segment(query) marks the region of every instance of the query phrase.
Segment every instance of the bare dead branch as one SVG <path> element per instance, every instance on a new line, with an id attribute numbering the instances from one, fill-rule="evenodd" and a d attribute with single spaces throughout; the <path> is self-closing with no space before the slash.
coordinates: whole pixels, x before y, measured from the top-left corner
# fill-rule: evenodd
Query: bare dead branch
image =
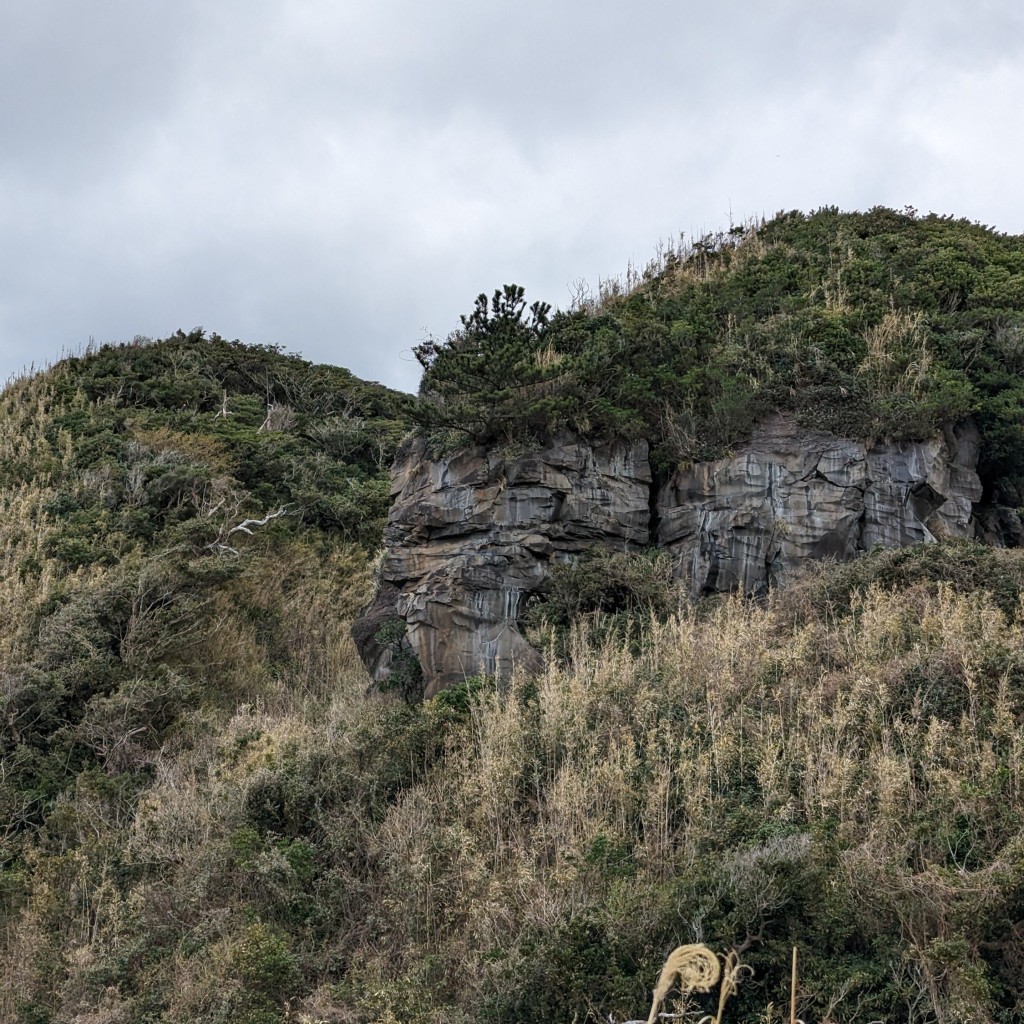
<path id="1" fill-rule="evenodd" d="M 225 524 L 221 529 L 216 540 L 206 545 L 204 549 L 226 554 L 238 556 L 238 550 L 227 542 L 237 533 L 242 533 L 252 537 L 256 528 L 264 527 L 274 520 L 292 514 L 293 510 L 288 505 L 284 505 L 268 513 L 262 518 L 248 518 L 230 528 Z"/>

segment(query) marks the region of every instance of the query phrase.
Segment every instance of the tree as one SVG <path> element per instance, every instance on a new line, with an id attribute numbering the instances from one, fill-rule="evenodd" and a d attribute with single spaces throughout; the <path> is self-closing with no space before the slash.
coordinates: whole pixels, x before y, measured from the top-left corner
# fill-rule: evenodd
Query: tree
<path id="1" fill-rule="evenodd" d="M 480 293 L 472 312 L 461 317 L 462 328 L 442 343 L 431 338 L 413 350 L 424 371 L 416 417 L 426 428 L 446 427 L 463 431 L 480 444 L 545 431 L 557 426 L 568 402 L 571 360 L 558 352 L 552 342 L 550 307 L 547 303 L 535 302 L 527 308 L 523 287 L 509 283 L 488 298 Z"/>

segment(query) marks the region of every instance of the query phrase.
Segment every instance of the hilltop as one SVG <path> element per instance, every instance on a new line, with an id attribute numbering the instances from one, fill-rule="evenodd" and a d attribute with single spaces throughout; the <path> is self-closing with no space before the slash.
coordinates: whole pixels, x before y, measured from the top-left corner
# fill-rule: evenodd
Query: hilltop
<path id="1" fill-rule="evenodd" d="M 982 505 L 1015 513 L 1024 463 L 1024 241 L 963 221 L 880 209 L 857 215 L 828 210 L 780 217 L 667 251 L 645 271 L 556 312 L 509 286 L 480 299 L 449 338 L 420 346 L 425 378 L 416 401 L 338 369 L 201 332 L 101 348 L 7 385 L 0 398 L 0 1019 L 26 1024 L 373 1022 L 404 1024 L 621 1021 L 644 1016 L 665 953 L 680 941 L 739 948 L 754 972 L 727 1007 L 726 1020 L 783 1019 L 791 944 L 801 947 L 800 1015 L 809 1020 L 1019 1021 L 1024 909 L 1021 752 L 1024 748 L 1024 562 L 1019 552 L 962 540 L 867 554 L 847 564 L 809 564 L 787 587 L 752 602 L 734 594 L 683 602 L 666 560 L 642 551 L 566 562 L 541 600 L 523 609 L 523 629 L 548 660 L 537 674 L 468 679 L 423 703 L 413 687 L 375 694 L 349 635 L 353 619 L 373 594 L 395 455 L 417 445 L 440 456 L 472 446 L 514 462 L 551 437 L 648 446 L 656 476 L 740 449 L 769 414 L 839 436 L 921 445 L 955 420 L 977 424 Z"/>
<path id="2" fill-rule="evenodd" d="M 429 342 L 416 350 L 425 370 L 418 416 L 428 429 L 449 429 L 478 443 L 508 443 L 568 428 L 591 438 L 645 437 L 662 466 L 717 457 L 745 438 L 771 412 L 791 412 L 801 424 L 848 438 L 925 439 L 949 422 L 973 415 L 984 433 L 982 471 L 988 490 L 1015 487 L 1024 443 L 1024 340 L 1024 240 L 964 220 L 878 208 L 866 213 L 843 213 L 828 207 L 809 215 L 797 212 L 669 248 L 624 286 L 612 283 L 593 298 L 583 292 L 574 309 L 554 312 L 541 301 L 527 309 L 522 290 L 510 287 L 479 299 L 461 327 L 443 342 Z"/>
<path id="3" fill-rule="evenodd" d="M 388 503 L 388 467 L 404 430 L 404 397 L 335 367 L 313 365 L 271 347 L 249 347 L 198 331 L 161 340 L 105 346 L 8 385 L 0 396 L 0 588 L 1 754 L 0 797 L 2 893 L 18 907 L 27 865 L 51 836 L 63 852 L 78 847 L 64 832 L 135 812 L 164 752 L 177 748 L 191 721 L 263 695 L 302 652 L 293 636 L 321 600 L 342 620 L 365 599 L 368 558 L 378 543 Z M 330 665 L 307 662 L 302 667 L 306 686 L 329 685 Z"/>

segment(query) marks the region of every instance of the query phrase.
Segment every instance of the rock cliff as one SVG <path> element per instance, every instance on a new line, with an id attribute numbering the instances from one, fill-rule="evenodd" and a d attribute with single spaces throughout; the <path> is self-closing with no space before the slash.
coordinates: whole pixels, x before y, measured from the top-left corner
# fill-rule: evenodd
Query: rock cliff
<path id="1" fill-rule="evenodd" d="M 425 697 L 476 673 L 506 675 L 517 665 L 537 667 L 541 657 L 521 635 L 517 622 L 526 595 L 544 589 L 552 563 L 598 546 L 633 551 L 649 545 L 651 476 L 646 443 L 592 446 L 574 440 L 563 440 L 512 459 L 477 447 L 439 460 L 430 459 L 422 441 L 415 441 L 400 454 L 393 469 L 392 508 L 385 534 L 386 555 L 380 571 L 380 591 L 355 628 L 356 641 L 373 678 L 381 684 L 392 674 L 396 660 L 413 654 L 421 666 Z"/>
<path id="2" fill-rule="evenodd" d="M 844 561 L 876 545 L 894 547 L 976 535 L 973 509 L 983 490 L 977 472 L 979 434 L 966 422 L 929 441 L 899 444 L 852 440 L 798 428 L 790 418 L 778 417 L 763 425 L 744 447 L 727 458 L 680 468 L 658 486 L 653 480 L 645 442 L 593 445 L 571 438 L 559 438 L 539 450 L 515 456 L 477 448 L 433 460 L 420 439 L 401 451 L 393 469 L 392 503 L 377 594 L 355 627 L 356 642 L 375 682 L 383 685 L 416 666 L 413 686 L 427 697 L 476 673 L 507 675 L 517 666 L 538 668 L 542 657 L 525 640 L 517 624 L 527 596 L 545 590 L 553 564 L 597 547 L 628 552 L 655 544 L 676 556 L 676 574 L 692 596 L 734 589 L 753 596 L 784 581 L 805 559 L 831 557 Z"/>
<path id="3" fill-rule="evenodd" d="M 676 471 L 659 492 L 656 507 L 659 520 L 655 541 L 677 556 L 677 574 L 687 581 L 691 595 L 737 590 L 752 596 L 784 581 L 803 560 L 831 557 L 844 561 L 877 545 L 889 548 L 932 542 L 941 537 L 973 537 L 972 505 L 981 499 L 982 487 L 977 472 L 979 434 L 971 422 L 949 429 L 943 437 L 924 442 L 872 444 L 799 429 L 791 419 L 779 416 L 763 426 L 740 452 L 718 461 L 696 464 Z"/>

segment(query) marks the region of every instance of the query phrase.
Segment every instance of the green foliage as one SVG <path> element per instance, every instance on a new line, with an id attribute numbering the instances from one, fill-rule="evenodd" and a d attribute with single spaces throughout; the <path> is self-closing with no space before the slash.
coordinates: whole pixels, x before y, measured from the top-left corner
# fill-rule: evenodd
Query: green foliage
<path id="1" fill-rule="evenodd" d="M 160 940 L 135 923 L 124 901 L 136 879 L 116 838 L 144 804 L 160 768 L 185 752 L 242 699 L 259 700 L 287 685 L 312 692 L 336 675 L 337 649 L 310 649 L 305 637 L 314 629 L 337 647 L 337 635 L 365 592 L 368 551 L 377 548 L 388 503 L 387 469 L 406 426 L 402 397 L 334 367 L 315 366 L 271 347 L 249 347 L 196 331 L 160 341 L 109 346 L 63 361 L 42 375 L 11 382 L 0 396 L 0 546 L 5 556 L 0 612 L 6 626 L 0 650 L 0 921 L 5 929 L 42 889 L 54 893 L 35 905 L 49 935 L 36 960 L 41 979 L 64 942 L 77 942 L 80 911 L 97 892 L 117 924 L 118 941 L 90 969 L 82 995 L 135 989 L 148 969 L 128 947 Z M 301 833 L 309 801 L 293 791 L 287 762 L 279 773 L 252 787 L 247 803 L 261 828 L 247 853 L 241 821 L 226 865 L 270 925 L 297 928 L 309 919 L 316 852 Z M 43 1019 L 59 994 L 52 988 L 46 997 L 26 995 L 0 1008 Z M 280 1001 L 295 978 L 263 1004 L 234 1003 L 237 1013 L 281 1015 Z M 275 953 L 255 932 L 240 951 Z"/>
<path id="2" fill-rule="evenodd" d="M 465 721 L 468 717 L 474 701 L 484 690 L 488 682 L 484 677 L 474 676 L 466 679 L 460 684 L 447 688 L 436 695 L 432 702 L 436 709 L 443 713 L 449 714 L 453 721 Z"/>
<path id="3" fill-rule="evenodd" d="M 652 549 L 641 554 L 627 554 L 600 549 L 596 549 L 582 557 L 557 565 L 553 570 L 550 586 L 538 608 L 541 619 L 567 626 L 580 616 L 596 612 L 611 615 L 623 613 L 632 616 L 651 614 L 663 618 L 678 606 L 678 597 L 673 585 L 671 557 L 663 551 Z"/>
<path id="4" fill-rule="evenodd" d="M 593 838 L 585 856 L 586 863 L 593 866 L 603 875 L 610 878 L 634 876 L 636 870 L 636 865 L 629 847 L 625 842 L 611 838 L 602 832 Z"/>
<path id="5" fill-rule="evenodd" d="M 546 592 L 533 596 L 524 614 L 524 624 L 538 642 L 553 641 L 556 651 L 564 657 L 568 652 L 572 629 L 585 620 L 592 642 L 630 637 L 636 642 L 640 641 L 652 620 L 663 620 L 678 607 L 679 595 L 672 576 L 672 559 L 667 553 L 653 549 L 640 554 L 628 554 L 597 549 L 583 556 L 554 566 Z"/>
<path id="6" fill-rule="evenodd" d="M 890 550 L 875 550 L 853 561 L 838 565 L 809 561 L 802 569 L 802 576 L 791 585 L 774 595 L 774 600 L 783 611 L 802 620 L 848 614 L 856 602 L 872 587 L 900 591 L 922 588 L 933 594 L 944 584 L 960 594 L 989 593 L 1001 613 L 1014 620 L 1021 612 L 1021 596 L 1024 592 L 1024 573 L 1019 559 L 1009 552 L 969 541 L 953 540 L 937 545 L 921 545 Z"/>
<path id="7" fill-rule="evenodd" d="M 250 347 L 196 331 L 157 342 L 138 339 L 130 345 L 104 346 L 91 354 L 63 361 L 41 378 L 14 383 L 5 394 L 8 414 L 23 414 L 38 401 L 47 411 L 35 428 L 42 436 L 30 462 L 13 450 L 0 456 L 0 486 L 45 479 L 61 464 L 55 485 L 65 484 L 50 508 L 68 527 L 50 542 L 64 550 L 70 569 L 104 556 L 88 546 L 96 533 L 126 532 L 151 542 L 159 530 L 196 519 L 197 513 L 231 495 L 243 494 L 253 509 L 288 504 L 308 522 L 374 547 L 389 503 L 385 475 L 405 429 L 405 398 L 335 367 L 313 365 L 272 347 Z"/>
<path id="8" fill-rule="evenodd" d="M 215 705 L 208 690 L 198 718 L 173 725 L 152 757 L 158 773 L 87 764 L 61 789 L 21 859 L 0 875 L 0 901 L 10 933 L 4 1012 L 57 1020 L 115 1008 L 123 1019 L 253 1023 L 297 1016 L 406 1021 L 596 1021 L 642 1017 L 664 956 L 677 943 L 702 939 L 720 953 L 737 944 L 755 973 L 729 1004 L 735 1020 L 757 1019 L 769 1002 L 784 1003 L 790 948 L 800 945 L 802 1019 L 905 1019 L 915 1012 L 1012 1021 L 1021 991 L 1016 923 L 1022 915 L 1020 722 L 1024 720 L 1024 652 L 1020 630 L 999 608 L 1021 575 L 1021 554 L 953 544 L 900 555 L 874 552 L 851 579 L 852 566 L 826 567 L 765 606 L 728 599 L 706 608 L 650 617 L 644 637 L 605 635 L 594 648 L 578 632 L 570 661 L 527 683 L 474 679 L 426 704 L 364 694 L 365 674 L 351 665 L 324 690 L 305 690 L 301 657 L 274 665 L 290 686 Z M 298 583 L 287 575 L 269 595 L 247 574 L 230 581 L 230 602 L 281 610 Z M 241 618 L 231 648 L 278 652 L 287 616 L 279 613 L 263 640 Z M 642 596 L 651 568 L 638 561 L 616 568 Z M 320 594 L 305 641 L 319 644 L 329 596 Z M 80 610 L 75 627 L 90 644 L 101 634 Z M 139 714 L 152 714 L 151 689 L 138 692 Z M 712 996 L 695 999 L 691 1011 L 712 1012 Z"/>
<path id="9" fill-rule="evenodd" d="M 585 917 L 568 920 L 553 930 L 528 937 L 518 947 L 514 971 L 505 981 L 507 988 L 499 992 L 483 1009 L 481 1020 L 495 1024 L 516 1024 L 523 1021 L 567 1021 L 579 1017 L 580 1008 L 592 1003 L 596 993 L 601 993 L 600 1001 L 614 1016 L 629 1019 L 649 1001 L 649 985 L 642 969 L 653 965 L 639 963 L 628 939 L 617 933 L 614 923 Z"/>
<path id="10" fill-rule="evenodd" d="M 256 994 L 281 1003 L 295 993 L 299 985 L 298 965 L 285 936 L 262 924 L 254 924 L 247 927 L 238 939 L 231 953 L 231 968 L 242 983 L 247 993 Z"/>
<path id="11" fill-rule="evenodd" d="M 490 442 L 507 439 L 557 423 L 567 399 L 561 392 L 565 370 L 547 341 L 550 328 L 548 304 L 536 302 L 527 311 L 523 288 L 508 284 L 490 298 L 481 293 L 472 312 L 462 317 L 462 328 L 442 343 L 430 339 L 413 350 L 424 371 L 420 394 L 426 399 L 416 407 L 414 415 L 426 429 L 454 429 L 474 440 Z"/>
<path id="12" fill-rule="evenodd" d="M 984 435 L 983 472 L 991 480 L 1015 476 L 1024 452 L 1024 393 L 1021 389 L 1024 316 L 1024 247 L 1020 240 L 965 221 L 878 208 L 862 214 L 825 208 L 812 214 L 786 213 L 742 232 L 710 236 L 665 253 L 625 290 L 611 289 L 585 309 L 524 322 L 522 289 L 506 285 L 501 313 L 487 314 L 485 302 L 446 343 L 429 342 L 420 356 L 426 368 L 417 418 L 422 425 L 457 427 L 479 443 L 553 433 L 565 427 L 599 436 L 646 437 L 658 466 L 718 457 L 741 440 L 770 412 L 788 412 L 806 425 L 849 436 L 920 439 L 969 414 L 977 417 Z"/>
<path id="13" fill-rule="evenodd" d="M 405 621 L 396 617 L 385 622 L 374 635 L 374 643 L 391 653 L 390 669 L 385 689 L 396 693 L 409 703 L 414 703 L 423 698 L 423 678 L 422 667 L 406 638 L 407 628 Z"/>

